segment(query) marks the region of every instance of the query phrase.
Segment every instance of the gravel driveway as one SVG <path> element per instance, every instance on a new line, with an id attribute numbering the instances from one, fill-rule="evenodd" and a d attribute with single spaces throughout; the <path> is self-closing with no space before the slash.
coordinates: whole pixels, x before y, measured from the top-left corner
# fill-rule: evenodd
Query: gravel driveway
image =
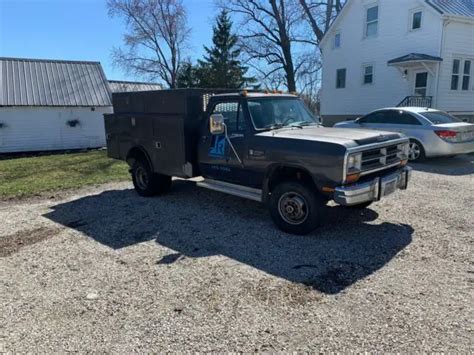
<path id="1" fill-rule="evenodd" d="M 305 237 L 291 236 L 276 230 L 264 208 L 257 203 L 198 188 L 189 182 L 175 181 L 173 191 L 165 196 L 149 199 L 138 197 L 127 183 L 112 184 L 28 200 L 0 202 L 0 268 L 1 272 L 0 351 L 43 353 L 73 351 L 123 352 L 178 351 L 281 351 L 472 352 L 473 309 L 472 304 L 472 248 L 474 224 L 474 156 L 431 161 L 417 165 L 410 190 L 400 192 L 362 212 L 332 206 L 323 227 L 315 234 Z"/>

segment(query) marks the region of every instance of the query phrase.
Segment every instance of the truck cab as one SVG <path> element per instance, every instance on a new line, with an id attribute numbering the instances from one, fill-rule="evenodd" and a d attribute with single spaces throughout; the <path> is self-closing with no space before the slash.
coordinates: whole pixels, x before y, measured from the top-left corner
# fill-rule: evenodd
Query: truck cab
<path id="1" fill-rule="evenodd" d="M 242 91 L 210 94 L 204 101 L 204 94 L 198 91 L 195 95 L 184 92 L 182 107 L 174 112 L 157 104 L 159 96 L 173 98 L 172 93 L 157 94 L 133 93 L 135 97 L 125 96 L 127 104 L 123 105 L 124 97 L 114 97 L 114 107 L 118 108 L 114 114 L 105 116 L 109 156 L 128 161 L 135 187 L 139 194 L 148 196 L 165 192 L 170 188 L 172 175 L 185 178 L 202 177 L 196 184 L 201 187 L 255 200 L 266 204 L 276 225 L 284 231 L 295 234 L 306 234 L 317 228 L 323 220 L 327 202 L 331 200 L 352 208 L 364 208 L 399 189 L 406 189 L 412 170 L 406 166 L 408 158 L 408 138 L 396 133 L 323 127 L 298 96 L 289 94 Z M 143 130 L 135 129 L 140 124 L 149 128 Z M 200 112 L 196 103 L 205 102 Z M 126 128 L 130 121 L 133 127 Z M 164 99 L 162 105 L 167 105 Z"/>

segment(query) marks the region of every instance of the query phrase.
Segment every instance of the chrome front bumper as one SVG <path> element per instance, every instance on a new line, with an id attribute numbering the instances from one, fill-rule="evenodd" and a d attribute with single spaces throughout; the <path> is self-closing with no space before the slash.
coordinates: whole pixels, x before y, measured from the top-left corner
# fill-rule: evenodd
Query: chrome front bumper
<path id="1" fill-rule="evenodd" d="M 403 167 L 403 168 L 394 173 L 388 174 L 384 176 L 378 177 L 370 181 L 362 183 L 357 183 L 335 188 L 334 197 L 335 202 L 341 205 L 350 206 L 356 205 L 371 201 L 378 201 L 382 198 L 394 192 L 399 189 L 403 190 L 407 189 L 408 183 L 411 178 L 412 168 L 408 167 Z"/>

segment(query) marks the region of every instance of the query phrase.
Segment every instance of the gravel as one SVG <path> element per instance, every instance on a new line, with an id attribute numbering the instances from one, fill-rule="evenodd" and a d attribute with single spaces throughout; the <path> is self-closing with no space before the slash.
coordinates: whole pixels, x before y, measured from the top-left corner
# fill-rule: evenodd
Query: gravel
<path id="1" fill-rule="evenodd" d="M 115 183 L 26 200 L 0 202 L 0 268 L 1 272 L 0 351 L 38 353 L 76 351 L 84 352 L 225 351 L 411 352 L 415 351 L 472 353 L 473 308 L 472 303 L 473 262 L 472 257 L 474 194 L 474 156 L 436 160 L 416 165 L 411 187 L 361 212 L 332 205 L 323 227 L 312 235 L 305 237 L 290 236 L 275 229 L 265 209 L 258 203 L 198 188 L 189 182 L 175 181 L 173 191 L 162 197 L 149 199 L 138 197 L 127 183 Z"/>

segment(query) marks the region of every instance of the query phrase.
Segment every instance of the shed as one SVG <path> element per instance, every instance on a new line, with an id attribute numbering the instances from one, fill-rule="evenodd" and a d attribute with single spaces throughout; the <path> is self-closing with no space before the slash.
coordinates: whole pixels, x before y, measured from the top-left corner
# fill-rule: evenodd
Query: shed
<path id="1" fill-rule="evenodd" d="M 25 59 L 19 58 L 0 58 L 0 153 L 79 149 L 101 147 L 105 145 L 105 135 L 103 114 L 112 112 L 111 92 L 100 62 Z"/>
<path id="2" fill-rule="evenodd" d="M 163 88 L 162 84 L 146 82 L 127 81 L 109 80 L 109 86 L 112 93 L 130 92 L 145 91 L 149 91 L 162 90 Z"/>

